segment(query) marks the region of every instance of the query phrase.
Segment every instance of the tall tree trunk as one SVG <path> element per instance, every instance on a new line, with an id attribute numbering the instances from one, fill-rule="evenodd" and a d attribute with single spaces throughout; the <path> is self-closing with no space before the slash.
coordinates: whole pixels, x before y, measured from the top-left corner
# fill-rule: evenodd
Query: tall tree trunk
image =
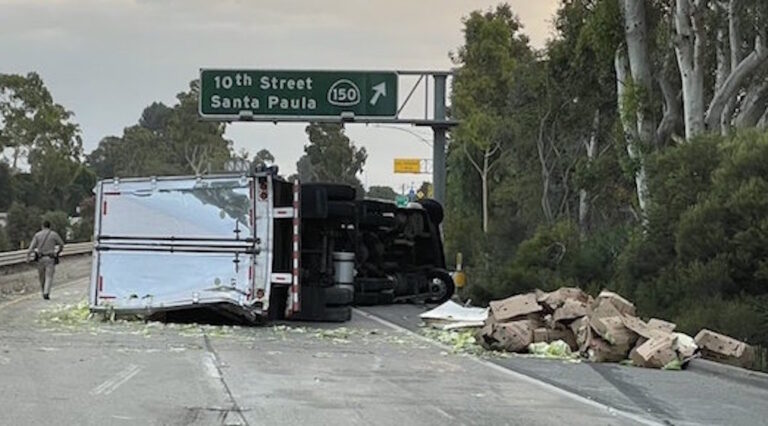
<path id="1" fill-rule="evenodd" d="M 12 169 L 13 171 L 17 171 L 17 166 L 18 160 L 20 156 L 20 150 L 18 146 L 13 148 L 12 161 Z"/>
<path id="2" fill-rule="evenodd" d="M 656 133 L 656 137 L 657 143 L 662 144 L 674 136 L 676 130 L 682 122 L 682 116 L 681 93 L 680 89 L 669 80 L 667 73 L 672 72 L 679 73 L 674 52 L 671 48 L 665 56 L 664 69 L 659 74 L 657 78 L 664 102 L 663 116 Z"/>
<path id="3" fill-rule="evenodd" d="M 764 112 L 768 106 L 768 78 L 764 78 L 759 80 L 754 81 L 747 90 L 747 94 L 741 105 L 740 111 L 734 121 L 734 125 L 738 128 L 747 128 L 756 126 Z"/>
<path id="4" fill-rule="evenodd" d="M 768 60 L 768 49 L 763 44 L 762 38 L 758 36 L 755 41 L 755 49 L 739 63 L 736 68 L 732 69 L 722 86 L 715 93 L 706 115 L 706 121 L 708 129 L 712 131 L 717 131 L 720 124 L 723 112 L 729 100 L 734 98 L 736 94 L 743 84 L 757 72 Z"/>
<path id="5" fill-rule="evenodd" d="M 727 11 L 730 61 L 730 69 L 732 70 L 737 67 L 742 58 L 741 46 L 742 42 L 740 27 L 740 21 L 738 11 L 738 0 L 728 0 Z M 733 122 L 734 114 L 737 104 L 737 97 L 734 96 L 729 99 L 721 116 L 721 121 L 722 133 L 726 134 L 734 124 Z"/>
<path id="6" fill-rule="evenodd" d="M 600 122 L 600 111 L 597 109 L 594 116 L 589 140 L 585 144 L 588 165 L 592 165 L 597 155 L 598 145 L 598 138 Z M 590 195 L 586 188 L 581 188 L 579 194 L 579 225 L 582 235 L 586 234 L 589 228 L 589 214 L 591 207 Z"/>
<path id="7" fill-rule="evenodd" d="M 625 30 L 627 52 L 633 85 L 639 92 L 637 114 L 637 123 L 638 133 L 641 143 L 649 147 L 656 145 L 656 126 L 653 119 L 651 94 L 653 90 L 653 82 L 648 44 L 648 36 L 646 19 L 645 0 L 624 0 Z"/>
<path id="8" fill-rule="evenodd" d="M 731 63 L 731 69 L 735 69 L 737 67 L 743 56 L 741 50 L 742 41 L 741 30 L 741 25 L 738 12 L 738 6 L 739 0 L 729 0 L 728 3 L 727 15 L 728 15 L 730 57 Z"/>
<path id="9" fill-rule="evenodd" d="M 484 234 L 488 233 L 489 224 L 488 199 L 488 174 L 489 170 L 488 157 L 484 155 L 483 170 L 481 175 L 482 193 L 482 225 Z"/>
<path id="10" fill-rule="evenodd" d="M 687 140 L 705 131 L 705 111 L 704 88 L 703 53 L 704 42 L 703 31 L 698 15 L 704 0 L 676 0 L 675 17 L 675 47 L 682 81 L 685 127 Z"/>
<path id="11" fill-rule="evenodd" d="M 731 71 L 731 64 L 729 55 L 726 54 L 726 29 L 722 26 L 717 30 L 716 43 L 716 62 L 715 87 L 715 91 L 719 91 L 723 87 L 726 80 Z"/>
<path id="12" fill-rule="evenodd" d="M 551 172 L 547 160 L 548 154 L 545 149 L 544 134 L 544 129 L 549 116 L 551 112 L 549 108 L 540 121 L 540 125 L 537 143 L 537 148 L 541 171 L 542 183 L 541 208 L 547 222 L 548 223 L 552 223 L 554 219 L 549 198 L 549 192 L 551 176 Z"/>
<path id="13" fill-rule="evenodd" d="M 466 156 L 481 178 L 482 204 L 482 224 L 483 232 L 487 235 L 489 228 L 489 185 L 488 178 L 491 170 L 497 162 L 490 159 L 500 150 L 500 145 L 496 144 L 482 150 L 483 157 L 482 168 L 471 155 L 467 147 L 467 143 L 463 143 L 462 146 Z"/>
<path id="14" fill-rule="evenodd" d="M 768 130 L 768 108 L 764 113 L 762 117 L 758 122 L 756 126 L 758 129 L 763 130 Z"/>
<path id="15" fill-rule="evenodd" d="M 644 216 L 648 202 L 647 182 L 644 161 L 637 147 L 639 139 L 638 130 L 633 121 L 633 117 L 628 117 L 629 114 L 625 107 L 624 99 L 626 95 L 626 89 L 630 79 L 630 68 L 626 54 L 622 48 L 618 48 L 616 53 L 615 62 L 615 66 L 617 78 L 617 93 L 619 110 L 628 156 L 637 164 L 637 168 L 635 172 L 635 179 L 638 202 L 641 212 L 641 216 Z"/>
<path id="16" fill-rule="evenodd" d="M 724 85 L 727 78 L 731 71 L 731 56 L 727 54 L 726 47 L 729 40 L 726 40 L 726 25 L 721 25 L 717 30 L 716 53 L 716 59 L 717 65 L 715 83 L 715 92 L 720 91 Z M 719 126 L 723 135 L 727 134 L 730 128 L 732 112 L 735 97 L 731 97 L 727 102 L 719 118 Z"/>

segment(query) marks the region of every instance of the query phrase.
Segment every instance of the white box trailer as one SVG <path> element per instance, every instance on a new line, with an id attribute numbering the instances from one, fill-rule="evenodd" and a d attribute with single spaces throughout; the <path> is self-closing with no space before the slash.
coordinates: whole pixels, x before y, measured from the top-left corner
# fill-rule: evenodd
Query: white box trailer
<path id="1" fill-rule="evenodd" d="M 306 300 L 302 300 L 302 284 L 312 288 L 312 283 L 301 283 L 300 186 L 278 179 L 273 171 L 248 175 L 216 175 L 201 177 L 172 177 L 113 179 L 100 181 L 94 190 L 96 199 L 93 264 L 90 291 L 91 310 L 150 316 L 158 313 L 183 310 L 210 310 L 251 321 L 287 317 L 306 319 L 347 320 L 354 289 L 338 285 L 317 289 L 305 288 Z M 342 224 L 334 222 L 328 226 L 338 227 Z"/>

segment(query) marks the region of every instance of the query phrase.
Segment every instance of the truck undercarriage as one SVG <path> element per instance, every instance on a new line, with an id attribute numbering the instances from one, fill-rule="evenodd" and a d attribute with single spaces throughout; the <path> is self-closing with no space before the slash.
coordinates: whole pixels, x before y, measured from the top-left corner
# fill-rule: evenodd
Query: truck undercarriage
<path id="1" fill-rule="evenodd" d="M 416 300 L 441 302 L 453 296 L 453 283 L 446 269 L 439 226 L 443 209 L 431 199 L 399 208 L 392 202 L 358 199 L 353 187 L 336 184 L 293 184 L 277 177 L 275 171 L 266 171 L 249 176 L 227 176 L 114 179 L 98 183 L 97 189 L 95 252 L 90 297 L 92 310 L 141 315 L 148 317 L 188 316 L 194 318 L 212 312 L 243 322 L 285 319 L 320 321 L 349 321 L 352 304 L 379 304 Z"/>

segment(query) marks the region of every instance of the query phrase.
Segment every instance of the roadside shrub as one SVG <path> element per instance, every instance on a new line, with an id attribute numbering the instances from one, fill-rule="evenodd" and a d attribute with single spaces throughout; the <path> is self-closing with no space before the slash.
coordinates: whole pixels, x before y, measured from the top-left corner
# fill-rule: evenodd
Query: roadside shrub
<path id="1" fill-rule="evenodd" d="M 43 221 L 47 220 L 50 221 L 52 230 L 57 232 L 66 242 L 67 238 L 67 231 L 69 228 L 69 221 L 67 213 L 62 211 L 49 211 L 42 215 L 41 220 Z"/>
<path id="2" fill-rule="evenodd" d="M 4 251 L 8 251 L 12 249 L 10 243 L 5 226 L 0 226 L 0 252 Z"/>
<path id="3" fill-rule="evenodd" d="M 768 325 L 755 305 L 760 299 L 745 297 L 727 300 L 717 297 L 700 299 L 695 302 L 685 302 L 678 314 L 668 318 L 677 324 L 679 330 L 693 336 L 704 327 L 725 334 L 752 344 L 758 344 L 766 341 L 768 330 Z"/>
<path id="4" fill-rule="evenodd" d="M 768 315 L 761 317 L 753 302 L 768 296 L 768 162 L 768 133 L 744 132 L 728 138 L 709 136 L 665 151 L 651 160 L 653 175 L 650 184 L 653 204 L 649 211 L 646 232 L 634 237 L 620 258 L 616 278 L 644 315 L 664 316 L 678 323 L 683 330 L 695 333 L 701 328 L 711 328 L 754 343 L 768 344 Z"/>
<path id="5" fill-rule="evenodd" d="M 7 232 L 11 247 L 17 249 L 27 247 L 33 235 L 40 229 L 41 221 L 41 210 L 33 206 L 29 207 L 15 201 L 11 206 L 8 212 L 8 221 Z"/>

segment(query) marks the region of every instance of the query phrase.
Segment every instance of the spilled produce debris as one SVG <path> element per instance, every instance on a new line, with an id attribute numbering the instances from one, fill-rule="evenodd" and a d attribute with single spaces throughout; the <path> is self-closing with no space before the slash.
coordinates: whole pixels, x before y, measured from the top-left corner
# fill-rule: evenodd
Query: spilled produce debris
<path id="1" fill-rule="evenodd" d="M 583 359 L 593 362 L 614 362 L 632 366 L 670 370 L 681 370 L 691 359 L 699 357 L 748 368 L 755 359 L 755 349 L 743 342 L 703 329 L 695 338 L 676 331 L 676 324 L 654 317 L 646 321 L 636 316 L 635 304 L 616 293 L 604 290 L 595 298 L 578 288 L 564 287 L 552 292 L 536 291 L 490 302 L 489 309 L 462 306 L 450 301 L 422 315 L 425 325 L 429 328 L 424 334 L 440 342 L 454 347 L 454 352 L 476 352 L 480 350 L 524 354 L 536 357 L 576 361 Z"/>

